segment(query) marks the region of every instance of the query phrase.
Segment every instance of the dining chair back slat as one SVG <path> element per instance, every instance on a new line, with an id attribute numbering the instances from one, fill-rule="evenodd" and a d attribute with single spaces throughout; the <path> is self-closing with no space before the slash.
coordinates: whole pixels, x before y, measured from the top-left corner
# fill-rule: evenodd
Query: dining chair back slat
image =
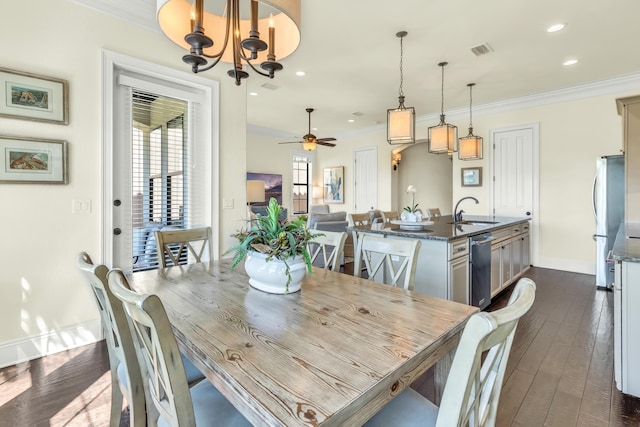
<path id="1" fill-rule="evenodd" d="M 181 357 L 168 319 L 163 304 L 156 295 L 141 295 L 131 290 L 126 278 L 120 270 L 116 269 L 109 272 L 109 285 L 114 295 L 121 301 L 128 316 L 131 328 L 135 340 L 139 363 L 145 379 L 144 383 L 150 420 L 156 420 L 160 417 L 166 420 L 173 420 L 172 425 L 178 425 L 195 426 L 195 419 L 193 411 L 193 405 Z"/>
<path id="2" fill-rule="evenodd" d="M 368 278 L 373 279 L 377 276 L 382 276 L 385 283 L 394 286 L 400 285 L 405 289 L 413 289 L 418 251 L 422 242 L 417 239 L 402 239 L 390 237 L 378 237 L 362 232 L 358 239 L 354 266 L 364 265 L 363 269 L 354 268 L 354 275 L 360 277 L 362 269 L 367 272 Z M 401 284 L 399 282 L 403 275 L 404 279 Z"/>
<path id="3" fill-rule="evenodd" d="M 109 357 L 112 383 L 111 390 L 111 403 L 110 426 L 119 426 L 122 412 L 123 398 L 127 401 L 129 408 L 129 426 L 134 427 L 146 425 L 145 406 L 143 384 L 132 337 L 123 307 L 119 300 L 114 296 L 108 285 L 107 278 L 108 268 L 103 265 L 95 265 L 89 255 L 85 252 L 81 252 L 76 258 L 76 264 L 91 289 L 99 310 Z"/>
<path id="4" fill-rule="evenodd" d="M 477 313 L 470 317 L 466 325 L 456 351 L 443 393 L 439 408 L 410 388 L 406 389 L 366 423 L 364 427 L 379 427 L 393 425 L 398 427 L 419 425 L 440 427 L 459 426 L 495 426 L 497 409 L 509 355 L 516 327 L 520 318 L 529 311 L 535 300 L 536 285 L 531 279 L 523 278 L 518 281 L 506 307 L 492 312 Z"/>
<path id="5" fill-rule="evenodd" d="M 400 216 L 398 212 L 396 211 L 383 211 L 382 214 L 383 218 L 383 222 L 386 223 L 390 222 L 392 220 L 399 220 Z"/>
<path id="6" fill-rule="evenodd" d="M 155 231 L 155 236 L 159 261 L 163 268 L 167 266 L 167 258 L 169 258 L 174 265 L 178 265 L 187 257 L 191 254 L 196 262 L 202 262 L 202 258 L 208 251 L 208 257 L 212 257 L 212 234 L 211 227 L 202 227 L 204 228 L 171 230 L 159 230 Z"/>
<path id="7" fill-rule="evenodd" d="M 345 243 L 348 236 L 346 232 L 341 232 L 321 231 L 321 234 L 315 237 L 309 242 L 311 258 L 311 262 L 314 263 L 322 253 L 323 268 L 328 269 L 329 268 L 334 271 L 339 271 L 341 265 L 341 261 L 343 257 Z"/>

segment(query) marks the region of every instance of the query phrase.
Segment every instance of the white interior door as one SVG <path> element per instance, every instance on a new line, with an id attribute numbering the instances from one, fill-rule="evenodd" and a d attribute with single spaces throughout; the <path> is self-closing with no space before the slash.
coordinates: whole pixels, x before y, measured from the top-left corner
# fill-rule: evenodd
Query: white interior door
<path id="1" fill-rule="evenodd" d="M 530 127 L 512 130 L 496 131 L 493 135 L 494 183 L 494 215 L 520 217 L 531 216 L 533 212 L 533 131 Z"/>
<path id="2" fill-rule="evenodd" d="M 377 150 L 375 146 L 370 148 L 358 149 L 354 151 L 354 176 L 353 195 L 354 205 L 353 212 L 358 213 L 365 212 L 377 208 Z"/>
<path id="3" fill-rule="evenodd" d="M 532 264 L 537 263 L 538 243 L 537 231 L 538 181 L 538 124 L 527 125 L 503 129 L 493 130 L 491 136 L 493 151 L 492 162 L 493 178 L 492 195 L 494 216 L 529 217 L 531 221 L 531 226 Z"/>

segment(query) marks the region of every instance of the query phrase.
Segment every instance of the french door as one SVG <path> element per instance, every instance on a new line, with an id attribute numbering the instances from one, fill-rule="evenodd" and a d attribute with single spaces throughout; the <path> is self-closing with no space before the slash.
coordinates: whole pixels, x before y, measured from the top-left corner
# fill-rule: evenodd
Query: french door
<path id="1" fill-rule="evenodd" d="M 218 220 L 212 209 L 216 205 L 217 184 L 212 182 L 212 171 L 217 169 L 212 147 L 217 155 L 217 139 L 212 142 L 211 125 L 211 111 L 206 102 L 212 94 L 186 82 L 178 82 L 170 76 L 165 79 L 158 76 L 157 67 L 152 65 L 147 73 L 113 64 L 111 84 L 111 144 L 105 144 L 105 155 L 107 172 L 104 177 L 105 192 L 103 198 L 105 263 L 128 272 L 156 268 L 158 264 L 154 232 L 161 229 L 179 229 L 213 225 Z M 214 260 L 217 256 L 217 233 L 214 233 L 214 254 L 208 254 Z"/>

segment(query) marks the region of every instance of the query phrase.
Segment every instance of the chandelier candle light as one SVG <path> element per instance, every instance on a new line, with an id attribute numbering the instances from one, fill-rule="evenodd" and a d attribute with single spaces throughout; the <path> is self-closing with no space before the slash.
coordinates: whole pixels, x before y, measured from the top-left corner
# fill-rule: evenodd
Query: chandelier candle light
<path id="1" fill-rule="evenodd" d="M 405 31 L 401 31 L 395 35 L 400 38 L 400 72 L 399 105 L 397 108 L 388 110 L 388 120 L 387 124 L 388 138 L 388 143 L 392 145 L 397 144 L 411 144 L 415 143 L 415 111 L 414 107 L 405 107 L 404 102 L 405 99 L 403 91 L 403 39 L 408 33 Z"/>
<path id="2" fill-rule="evenodd" d="M 470 97 L 470 115 L 469 134 L 465 137 L 459 139 L 459 147 L 458 158 L 461 160 L 478 160 L 483 158 L 483 138 L 473 134 L 472 115 L 472 88 L 476 83 L 470 83 L 466 85 L 469 87 Z"/>
<path id="3" fill-rule="evenodd" d="M 280 71 L 283 67 L 276 59 L 283 59 L 295 51 L 300 43 L 300 0 L 249 0 L 242 3 L 250 6 L 248 11 L 243 11 L 240 6 L 241 0 L 211 0 L 206 10 L 204 6 L 204 0 L 194 0 L 193 4 L 186 0 L 157 0 L 157 17 L 160 28 L 170 40 L 189 51 L 182 59 L 192 67 L 192 72 L 197 73 L 209 70 L 221 61 L 233 64 L 233 68 L 226 73 L 235 80 L 237 86 L 250 75 L 244 70 L 244 64 L 262 76 L 273 78 L 276 71 Z M 259 14 L 259 3 L 270 9 L 265 13 Z M 261 33 L 268 34 L 268 44 L 259 37 Z M 216 7 L 223 9 L 214 13 L 208 10 Z M 247 14 L 251 17 L 247 20 L 239 17 Z M 261 72 L 253 63 L 260 63 Z M 209 35 L 205 34 L 205 28 L 209 28 Z M 279 36 L 276 44 L 276 28 Z M 248 37 L 240 39 L 246 33 Z"/>
<path id="4" fill-rule="evenodd" d="M 446 62 L 442 62 L 438 64 L 442 69 L 441 103 L 441 107 L 440 124 L 428 128 L 428 152 L 438 154 L 446 153 L 450 154 L 457 151 L 457 126 L 445 123 L 444 104 L 444 67 L 449 64 Z"/>

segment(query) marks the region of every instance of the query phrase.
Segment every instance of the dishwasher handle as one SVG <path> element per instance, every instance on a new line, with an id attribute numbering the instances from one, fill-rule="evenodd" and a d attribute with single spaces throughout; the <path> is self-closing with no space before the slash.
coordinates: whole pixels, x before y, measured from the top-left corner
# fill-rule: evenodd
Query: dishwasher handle
<path id="1" fill-rule="evenodd" d="M 486 235 L 481 238 L 477 239 L 472 238 L 471 241 L 471 245 L 480 245 L 488 243 L 496 239 L 491 235 Z"/>

